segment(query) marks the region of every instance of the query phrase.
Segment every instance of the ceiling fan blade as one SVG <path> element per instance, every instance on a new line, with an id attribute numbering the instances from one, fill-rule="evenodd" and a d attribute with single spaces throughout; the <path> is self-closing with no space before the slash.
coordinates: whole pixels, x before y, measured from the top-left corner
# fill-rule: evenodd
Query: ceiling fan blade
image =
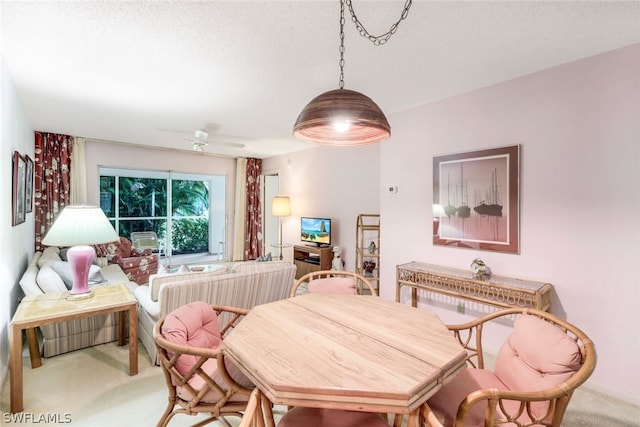
<path id="1" fill-rule="evenodd" d="M 245 148 L 245 144 L 240 143 L 228 142 L 219 141 L 213 140 L 212 142 L 211 140 L 211 145 L 225 146 L 237 148 Z"/>

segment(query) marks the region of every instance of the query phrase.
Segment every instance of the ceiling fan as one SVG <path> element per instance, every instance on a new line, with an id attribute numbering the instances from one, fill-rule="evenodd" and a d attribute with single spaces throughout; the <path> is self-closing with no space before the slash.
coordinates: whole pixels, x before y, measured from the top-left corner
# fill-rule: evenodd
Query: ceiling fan
<path id="1" fill-rule="evenodd" d="M 192 143 L 192 147 L 194 151 L 204 152 L 204 149 L 207 145 L 212 144 L 210 145 L 224 146 L 236 148 L 244 148 L 246 144 L 232 142 L 228 142 L 215 140 L 209 140 L 209 134 L 204 130 L 196 130 L 194 134 L 194 138 L 187 140 Z"/>

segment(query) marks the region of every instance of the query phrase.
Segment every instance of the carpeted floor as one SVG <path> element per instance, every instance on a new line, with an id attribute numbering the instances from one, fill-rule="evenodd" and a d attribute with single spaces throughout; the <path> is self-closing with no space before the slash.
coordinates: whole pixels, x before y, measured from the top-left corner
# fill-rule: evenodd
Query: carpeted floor
<path id="1" fill-rule="evenodd" d="M 34 426 L 53 425 L 81 427 L 155 426 L 166 405 L 167 393 L 163 375 L 159 367 L 151 366 L 144 348 L 140 345 L 139 366 L 139 375 L 128 377 L 128 347 L 119 347 L 112 343 L 57 356 L 43 360 L 43 367 L 31 370 L 28 357 L 23 358 L 24 392 L 25 411 L 20 414 L 9 414 L 9 379 L 3 384 L 0 405 L 0 425 L 29 425 Z M 640 427 L 640 407 L 624 403 L 591 391 L 583 387 L 575 393 L 563 423 L 567 427 Z M 197 422 L 197 418 L 184 415 L 176 415 L 170 423 L 170 427 L 188 426 Z M 238 419 L 228 418 L 231 426 L 238 426 Z M 282 413 L 284 407 L 276 407 L 276 416 Z M 214 422 L 212 426 L 223 425 Z M 43 418 L 50 420 L 44 423 Z"/>

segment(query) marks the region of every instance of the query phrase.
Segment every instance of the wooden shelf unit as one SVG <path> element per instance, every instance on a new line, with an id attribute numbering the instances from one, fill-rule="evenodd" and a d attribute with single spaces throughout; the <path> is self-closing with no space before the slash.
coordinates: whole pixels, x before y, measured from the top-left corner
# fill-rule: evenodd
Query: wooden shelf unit
<path id="1" fill-rule="evenodd" d="M 308 273 L 313 271 L 330 270 L 332 266 L 333 254 L 332 247 L 323 247 L 300 245 L 294 245 L 293 252 L 294 263 L 297 269 L 295 278 L 298 279 Z M 318 263 L 309 262 L 308 259 L 313 257 L 311 256 L 316 255 L 319 259 Z"/>
<path id="2" fill-rule="evenodd" d="M 494 275 L 485 280 L 475 279 L 469 271 L 436 265 L 417 262 L 412 262 L 396 266 L 397 274 L 396 301 L 400 302 L 402 286 L 411 287 L 411 301 L 413 306 L 417 306 L 417 290 L 422 289 L 501 308 L 516 307 L 528 307 L 551 312 L 553 286 L 548 283 L 530 281 Z"/>
<path id="3" fill-rule="evenodd" d="M 355 272 L 367 278 L 379 294 L 380 260 L 380 214 L 360 214 L 357 218 L 356 255 Z M 370 261 L 375 263 L 375 267 L 371 273 L 366 272 L 364 266 L 365 261 Z M 369 247 L 372 242 L 376 246 L 372 252 Z"/>

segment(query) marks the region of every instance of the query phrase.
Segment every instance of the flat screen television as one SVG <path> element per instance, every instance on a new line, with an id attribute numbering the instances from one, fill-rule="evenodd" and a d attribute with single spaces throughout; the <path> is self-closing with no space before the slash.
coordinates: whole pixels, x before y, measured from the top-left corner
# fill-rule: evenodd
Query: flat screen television
<path id="1" fill-rule="evenodd" d="M 331 246 L 331 219 L 327 218 L 307 217 L 301 217 L 301 229 L 300 240 L 305 243 L 310 243 L 315 244 L 318 246 Z"/>

